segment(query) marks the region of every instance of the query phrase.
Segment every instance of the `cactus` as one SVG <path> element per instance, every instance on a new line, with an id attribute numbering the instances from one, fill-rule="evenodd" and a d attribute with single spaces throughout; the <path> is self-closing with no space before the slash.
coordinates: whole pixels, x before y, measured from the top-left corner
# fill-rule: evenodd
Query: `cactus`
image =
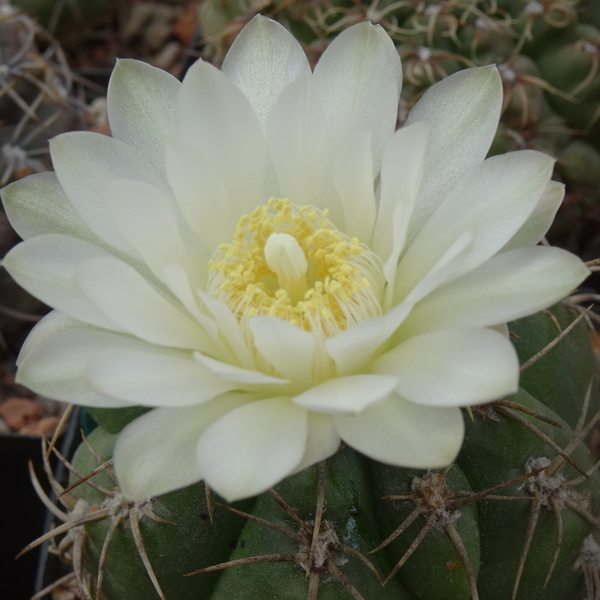
<path id="1" fill-rule="evenodd" d="M 65 490 L 46 467 L 64 509 L 51 509 L 63 523 L 28 547 L 52 538 L 58 553 L 70 564 L 85 598 L 160 600 L 340 600 L 350 598 L 369 600 L 477 600 L 577 600 L 596 597 L 600 530 L 596 517 L 600 504 L 600 477 L 584 441 L 600 415 L 595 362 L 584 320 L 587 315 L 574 297 L 551 309 L 511 324 L 512 338 L 522 363 L 521 389 L 516 395 L 466 412 L 467 438 L 455 464 L 442 471 L 418 471 L 388 466 L 369 460 L 346 446 L 331 458 L 293 476 L 257 498 L 228 505 L 200 483 L 159 497 L 133 502 L 122 497 L 110 461 L 116 434 L 136 412 L 91 409 L 100 425 L 81 445 L 70 465 L 71 485 Z"/>
<path id="2" fill-rule="evenodd" d="M 13 0 L 14 5 L 20 9 L 26 11 L 31 15 L 44 27 L 56 35 L 64 35 L 72 31 L 74 25 L 81 26 L 107 12 L 110 8 L 114 8 L 115 2 L 111 0 Z"/>
<path id="3" fill-rule="evenodd" d="M 596 0 L 446 0 L 442 2 L 375 0 L 360 2 L 337 0 L 318 0 L 314 2 L 253 2 L 241 0 L 205 0 L 199 10 L 200 28 L 204 35 L 203 55 L 210 60 L 219 64 L 238 31 L 258 12 L 277 20 L 290 29 L 305 46 L 314 63 L 336 34 L 353 23 L 367 20 L 382 25 L 398 46 L 403 63 L 405 79 L 399 121 L 403 122 L 410 109 L 429 86 L 460 69 L 497 63 L 505 88 L 504 112 L 491 154 L 526 148 L 541 150 L 558 158 L 555 178 L 568 184 L 567 195 L 569 199 L 553 231 L 555 240 L 567 243 L 565 232 L 580 217 L 592 219 L 600 201 L 597 182 L 588 168 L 573 167 L 574 153 L 588 166 L 598 162 L 600 122 L 600 12 Z M 587 240 L 583 239 L 574 248 L 584 253 Z"/>
<path id="4" fill-rule="evenodd" d="M 33 172 L 47 171 L 50 167 L 47 143 L 49 138 L 65 131 L 80 128 L 85 107 L 82 103 L 77 101 L 73 92 L 73 77 L 62 50 L 56 41 L 47 32 L 24 13 L 18 10 L 6 0 L 0 0 L 0 112 L 2 119 L 0 130 L 0 186 Z"/>

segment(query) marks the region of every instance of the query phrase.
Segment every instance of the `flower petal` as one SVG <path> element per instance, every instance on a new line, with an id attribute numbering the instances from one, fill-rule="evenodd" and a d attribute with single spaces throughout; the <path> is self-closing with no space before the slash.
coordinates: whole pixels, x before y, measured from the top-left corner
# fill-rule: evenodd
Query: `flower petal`
<path id="1" fill-rule="evenodd" d="M 124 428 L 117 440 L 114 451 L 114 465 L 121 489 L 125 496 L 132 500 L 139 500 L 163 494 L 181 488 L 199 481 L 202 477 L 196 457 L 196 448 L 200 437 L 205 429 L 227 412 L 235 409 L 247 402 L 249 398 L 241 394 L 227 394 L 214 400 L 198 406 L 173 409 L 165 408 L 157 408 L 137 418 Z"/>
<path id="2" fill-rule="evenodd" d="M 131 266 L 115 258 L 100 258 L 82 263 L 78 266 L 74 279 L 75 286 L 107 316 L 128 332 L 149 342 L 161 345 L 209 351 L 214 345 L 204 330 L 166 295 L 154 287 Z"/>
<path id="3" fill-rule="evenodd" d="M 277 22 L 257 14 L 243 29 L 234 41 L 225 58 L 221 69 L 244 93 L 250 101 L 261 123 L 265 123 L 267 117 L 283 89 L 290 83 L 304 74 L 310 74 L 310 67 L 302 47 L 288 31 Z"/>
<path id="4" fill-rule="evenodd" d="M 326 177 L 330 175 L 331 150 L 330 139 L 325 114 L 319 98 L 315 92 L 309 75 L 304 75 L 289 85 L 281 94 L 266 122 L 266 133 L 270 159 L 278 181 L 280 198 L 289 198 L 297 206 L 312 205 L 322 207 L 326 190 Z"/>
<path id="5" fill-rule="evenodd" d="M 431 133 L 426 157 L 424 177 L 419 194 L 419 202 L 415 208 L 408 235 L 409 242 L 413 240 L 427 220 L 451 189 L 468 169 L 484 159 L 490 147 L 498 125 L 502 104 L 502 83 L 495 65 L 463 70 L 444 79 L 427 90 L 411 111 L 405 126 L 422 121 L 430 123 Z"/>
<path id="6" fill-rule="evenodd" d="M 340 376 L 350 375 L 361 369 L 374 353 L 395 331 L 410 312 L 412 306 L 408 301 L 394 307 L 385 314 L 360 322 L 344 331 L 336 336 L 328 338 L 325 342 L 325 349 L 335 363 Z"/>
<path id="7" fill-rule="evenodd" d="M 20 286 L 47 304 L 64 312 L 81 321 L 111 330 L 123 331 L 122 327 L 95 306 L 72 282 L 79 264 L 87 260 L 112 257 L 109 253 L 90 243 L 67 235 L 55 234 L 47 234 L 34 237 L 14 247 L 5 257 L 2 264 Z"/>
<path id="8" fill-rule="evenodd" d="M 341 442 L 341 440 L 335 429 L 332 418 L 328 415 L 324 415 L 314 412 L 308 411 L 308 432 L 305 453 L 299 465 L 295 468 L 294 473 L 299 472 L 321 461 L 325 460 L 337 452 Z"/>
<path id="9" fill-rule="evenodd" d="M 381 172 L 381 191 L 376 223 L 371 247 L 381 258 L 384 263 L 383 273 L 389 285 L 390 293 L 394 286 L 395 275 L 399 257 L 404 247 L 408 226 L 415 206 L 423 172 L 423 168 L 430 128 L 428 123 L 415 123 L 397 131 L 385 151 Z"/>
<path id="10" fill-rule="evenodd" d="M 88 363 L 91 357 L 104 349 L 135 346 L 140 342 L 127 336 L 82 326 L 57 331 L 39 338 L 33 346 L 29 346 L 20 361 L 20 366 L 17 375 L 17 381 L 38 393 L 54 399 L 86 406 L 110 408 L 129 406 L 128 402 L 99 393 L 90 386 L 85 375 Z"/>
<path id="11" fill-rule="evenodd" d="M 123 235 L 140 255 L 157 278 L 161 279 L 165 267 L 172 264 L 182 265 L 195 288 L 205 282 L 208 269 L 208 256 L 204 261 L 201 256 L 192 260 L 178 223 L 177 214 L 171 202 L 156 188 L 143 182 L 119 180 L 107 183 L 105 197 L 108 208 Z"/>
<path id="12" fill-rule="evenodd" d="M 39 345 L 47 338 L 61 331 L 71 329 L 75 329 L 88 326 L 58 310 L 53 310 L 43 317 L 33 328 L 23 344 L 16 362 L 17 366 L 20 366 L 21 362 L 24 361 L 29 352 Z"/>
<path id="13" fill-rule="evenodd" d="M 200 260 L 207 263 L 211 255 L 219 245 L 231 242 L 235 233 L 235 227 L 242 213 L 233 213 L 229 203 L 228 195 L 223 176 L 213 159 L 190 144 L 174 138 L 167 143 L 167 176 L 179 207 L 188 225 L 198 236 L 203 246 Z"/>
<path id="14" fill-rule="evenodd" d="M 315 335 L 299 328 L 284 320 L 266 316 L 256 316 L 249 321 L 249 326 L 257 349 L 267 361 L 281 376 L 294 382 L 307 386 L 314 380 L 314 355 L 317 343 Z"/>
<path id="15" fill-rule="evenodd" d="M 574 255 L 559 248 L 539 247 L 519 248 L 497 255 L 473 271 L 439 288 L 420 302 L 402 325 L 400 332 L 404 337 L 441 328 L 485 327 L 507 322 L 532 314 L 558 301 L 579 285 L 589 274 L 588 268 Z"/>
<path id="16" fill-rule="evenodd" d="M 519 363 L 516 351 L 508 339 L 493 330 L 483 328 L 442 331 L 434 331 L 408 339 L 377 359 L 368 369 L 374 373 L 398 376 L 398 382 L 395 388 L 397 394 L 415 403 L 436 406 L 464 406 L 477 404 L 506 396 L 518 390 L 519 372 Z"/>
<path id="17" fill-rule="evenodd" d="M 334 337 L 328 338 L 325 343 L 325 348 L 327 352 L 335 362 L 339 375 L 347 375 L 362 369 L 365 364 L 369 362 L 376 350 L 390 338 L 409 314 L 415 304 L 444 281 L 454 272 L 468 250 L 472 239 L 471 233 L 467 231 L 459 237 L 415 287 L 404 299 L 400 298 L 395 306 L 380 316 L 360 322 Z"/>
<path id="18" fill-rule="evenodd" d="M 565 188 L 564 184 L 554 181 L 550 181 L 541 197 L 532 214 L 524 224 L 502 249 L 502 252 L 522 247 L 535 246 L 545 235 L 548 231 L 563 200 L 565 193 Z"/>
<path id="19" fill-rule="evenodd" d="M 21 238 L 25 239 L 49 233 L 59 233 L 93 242 L 97 244 L 100 240 L 83 221 L 75 211 L 59 183 L 55 173 L 47 172 L 34 174 L 14 182 L 1 190 L 2 199 L 6 213 L 12 226 Z"/>
<path id="20" fill-rule="evenodd" d="M 394 396 L 367 409 L 358 415 L 334 416 L 334 425 L 339 435 L 346 443 L 369 457 L 394 466 L 423 469 L 445 467 L 452 463 L 461 448 L 464 435 L 464 423 L 461 411 L 455 407 L 433 407 L 414 404 L 398 396 Z"/>
<path id="21" fill-rule="evenodd" d="M 255 368 L 255 362 L 243 334 L 238 320 L 224 303 L 209 296 L 199 289 L 198 294 L 208 311 L 210 311 L 218 325 L 219 332 L 233 352 L 239 365 L 243 368 L 251 370 Z"/>
<path id="22" fill-rule="evenodd" d="M 217 378 L 184 353 L 155 348 L 132 349 L 128 348 L 116 349 L 112 348 L 103 351 L 91 358 L 86 371 L 86 376 L 91 386 L 101 393 L 137 405 L 158 407 L 163 406 L 172 408 L 204 403 L 218 395 L 239 388 L 238 383 Z"/>
<path id="23" fill-rule="evenodd" d="M 401 260 L 397 277 L 398 287 L 406 293 L 414 286 L 464 230 L 473 230 L 474 238 L 470 250 L 452 276 L 457 277 L 480 265 L 501 249 L 523 225 L 535 208 L 550 178 L 554 162 L 552 158 L 539 152 L 524 150 L 490 158 L 468 172 L 430 218 Z"/>
<path id="24" fill-rule="evenodd" d="M 51 156 L 58 180 L 76 211 L 95 234 L 119 250 L 131 255 L 136 254 L 116 226 L 103 200 L 107 182 L 117 179 L 145 181 L 169 194 L 166 183 L 152 164 L 135 150 L 121 141 L 104 135 L 87 132 L 68 132 L 53 138 L 50 143 Z"/>
<path id="25" fill-rule="evenodd" d="M 249 101 L 241 90 L 225 75 L 208 63 L 199 60 L 188 70 L 181 87 L 176 115 L 175 134 L 177 138 L 194 146 L 206 156 L 210 156 L 225 184 L 232 213 L 239 216 L 249 213 L 257 206 L 264 203 L 262 184 L 264 168 L 264 137 L 256 115 Z"/>
<path id="26" fill-rule="evenodd" d="M 295 470 L 304 456 L 307 438 L 307 411 L 297 406 L 286 396 L 256 401 L 229 412 L 207 428 L 200 438 L 197 449 L 197 456 L 201 474 L 209 486 L 228 501 L 232 501 L 256 495 L 267 490 Z"/>
<path id="27" fill-rule="evenodd" d="M 199 298 L 195 291 L 191 286 L 188 275 L 185 270 L 181 265 L 172 264 L 167 266 L 163 269 L 162 278 L 177 299 L 188 311 L 206 332 L 210 339 L 214 345 L 209 354 L 220 360 L 225 360 L 230 362 L 235 360 L 234 354 L 221 337 L 218 325 L 216 321 L 202 311 L 199 305 Z"/>
<path id="28" fill-rule="evenodd" d="M 384 149 L 395 129 L 401 81 L 400 59 L 391 39 L 380 26 L 374 26 L 369 23 L 361 23 L 347 29 L 334 39 L 323 54 L 314 70 L 313 80 L 327 117 L 333 141 L 334 152 L 341 148 L 355 131 L 372 130 L 372 143 L 374 163 L 374 171 L 378 172 Z"/>
<path id="29" fill-rule="evenodd" d="M 161 172 L 165 173 L 165 140 L 172 132 L 180 84 L 178 80 L 167 72 L 140 61 L 128 59 L 120 59 L 115 66 L 109 84 L 107 98 L 108 119 L 113 137 L 126 143 L 143 155 Z"/>
<path id="30" fill-rule="evenodd" d="M 195 352 L 194 359 L 213 375 L 218 378 L 227 381 L 239 382 L 235 387 L 245 387 L 245 385 L 285 385 L 290 382 L 285 379 L 276 378 L 259 371 L 241 368 L 237 366 L 216 360 L 208 356 Z M 246 384 L 241 386 L 238 384 Z"/>
<path id="31" fill-rule="evenodd" d="M 339 226 L 350 237 L 357 237 L 360 241 L 367 242 L 371 239 L 376 217 L 376 203 L 374 189 L 374 178 L 370 131 L 359 131 L 349 139 L 347 143 L 342 147 L 332 166 L 332 180 L 336 191 L 339 196 L 343 210 L 343 227 Z"/>
<path id="32" fill-rule="evenodd" d="M 312 411 L 334 415 L 353 413 L 357 414 L 388 396 L 398 383 L 398 378 L 394 376 L 359 374 L 328 380 L 307 390 L 293 399 L 296 404 Z"/>

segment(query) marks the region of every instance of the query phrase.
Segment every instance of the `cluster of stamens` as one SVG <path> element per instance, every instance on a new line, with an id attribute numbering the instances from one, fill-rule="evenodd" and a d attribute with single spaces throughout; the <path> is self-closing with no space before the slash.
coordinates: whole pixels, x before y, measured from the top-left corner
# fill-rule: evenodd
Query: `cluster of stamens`
<path id="1" fill-rule="evenodd" d="M 383 288 L 380 259 L 355 238 L 350 238 L 335 228 L 328 219 L 328 211 L 309 206 L 297 207 L 288 200 L 272 198 L 266 205 L 257 207 L 250 215 L 244 215 L 237 224 L 233 242 L 219 247 L 210 261 L 209 294 L 226 303 L 242 324 L 255 315 L 268 315 L 284 319 L 307 331 L 317 331 L 331 336 L 362 320 L 381 314 L 380 300 Z"/>

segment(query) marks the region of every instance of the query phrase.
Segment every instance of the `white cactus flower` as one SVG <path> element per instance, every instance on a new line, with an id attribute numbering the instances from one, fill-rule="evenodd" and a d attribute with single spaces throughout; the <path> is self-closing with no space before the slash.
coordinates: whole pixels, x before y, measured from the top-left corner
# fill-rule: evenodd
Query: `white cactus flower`
<path id="1" fill-rule="evenodd" d="M 582 261 L 564 250 L 536 245 L 547 231 L 564 193 L 561 185 L 550 181 L 554 161 L 542 153 L 526 150 L 485 159 L 498 124 L 502 98 L 501 80 L 494 66 L 464 70 L 436 84 L 416 103 L 404 127 L 395 132 L 401 77 L 400 59 L 384 29 L 362 22 L 335 38 L 312 72 L 301 46 L 280 24 L 257 16 L 240 32 L 220 71 L 201 60 L 192 66 L 182 84 L 164 72 L 132 59 L 119 62 L 110 81 L 108 111 L 113 138 L 86 132 L 66 133 L 50 142 L 55 173 L 35 174 L 4 189 L 3 198 L 10 221 L 25 241 L 9 252 L 3 264 L 20 285 L 55 309 L 31 332 L 20 357 L 17 381 L 48 397 L 92 407 L 146 406 L 154 409 L 128 424 L 118 437 L 114 459 L 122 490 L 131 500 L 161 494 L 201 480 L 230 501 L 261 493 L 288 476 L 335 453 L 342 441 L 375 460 L 403 467 L 436 468 L 452 463 L 465 435 L 461 407 L 487 402 L 518 390 L 519 365 L 504 324 L 547 307 L 575 288 L 589 273 Z"/>

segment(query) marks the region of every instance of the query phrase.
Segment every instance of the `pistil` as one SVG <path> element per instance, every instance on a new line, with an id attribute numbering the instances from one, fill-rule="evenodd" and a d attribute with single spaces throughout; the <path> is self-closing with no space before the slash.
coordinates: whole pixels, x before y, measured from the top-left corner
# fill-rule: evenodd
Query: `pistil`
<path id="1" fill-rule="evenodd" d="M 264 249 L 265 259 L 269 267 L 277 276 L 280 287 L 287 291 L 292 302 L 296 303 L 303 299 L 308 287 L 306 280 L 306 275 L 308 264 L 305 254 L 298 242 L 293 236 L 286 233 L 272 233 L 267 240 Z"/>

